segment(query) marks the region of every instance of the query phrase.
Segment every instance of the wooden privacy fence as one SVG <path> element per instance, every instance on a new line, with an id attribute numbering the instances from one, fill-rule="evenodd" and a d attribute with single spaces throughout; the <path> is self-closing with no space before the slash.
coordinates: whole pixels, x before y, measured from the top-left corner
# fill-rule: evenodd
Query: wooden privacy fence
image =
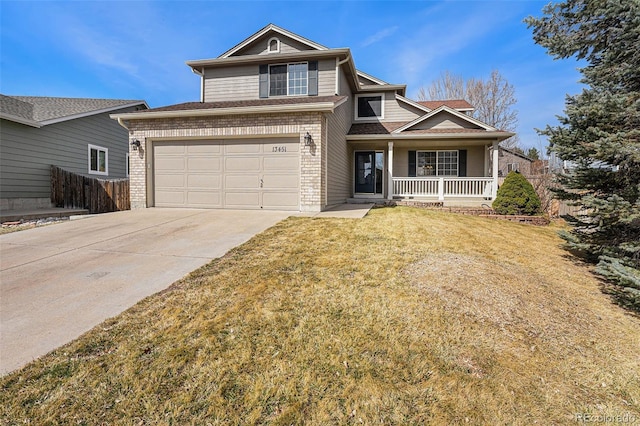
<path id="1" fill-rule="evenodd" d="M 91 213 L 103 213 L 130 209 L 130 188 L 128 179 L 107 180 L 84 176 L 64 170 L 56 166 L 51 166 L 51 202 L 57 207 L 86 209 Z"/>

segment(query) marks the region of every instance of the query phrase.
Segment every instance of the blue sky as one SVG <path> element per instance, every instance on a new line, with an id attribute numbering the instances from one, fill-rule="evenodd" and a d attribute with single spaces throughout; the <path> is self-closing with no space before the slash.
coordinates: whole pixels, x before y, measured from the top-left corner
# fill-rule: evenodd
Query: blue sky
<path id="1" fill-rule="evenodd" d="M 576 60 L 555 61 L 533 42 L 531 32 L 522 21 L 528 15 L 540 16 L 547 0 L 370 2 L 366 1 L 288 1 L 284 2 L 216 1 L 0 1 L 0 93 L 11 95 L 144 99 L 152 107 L 199 100 L 199 78 L 185 65 L 185 61 L 216 57 L 269 23 L 273 23 L 331 48 L 350 47 L 358 69 L 391 83 L 407 84 L 407 96 L 415 99 L 421 86 L 426 87 L 446 70 L 464 77 L 487 78 L 495 68 L 515 87 L 519 114 L 518 130 L 522 148 L 546 146 L 546 140 L 533 130 L 556 122 L 555 116 L 563 113 L 565 94 L 575 94 L 581 90 Z"/>

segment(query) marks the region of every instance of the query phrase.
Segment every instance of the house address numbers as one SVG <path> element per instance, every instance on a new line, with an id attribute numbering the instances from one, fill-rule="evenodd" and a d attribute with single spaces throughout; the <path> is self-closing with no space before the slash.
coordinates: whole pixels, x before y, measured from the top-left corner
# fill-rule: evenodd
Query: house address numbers
<path id="1" fill-rule="evenodd" d="M 287 151 L 286 146 L 273 146 L 272 148 L 272 152 L 285 152 Z"/>

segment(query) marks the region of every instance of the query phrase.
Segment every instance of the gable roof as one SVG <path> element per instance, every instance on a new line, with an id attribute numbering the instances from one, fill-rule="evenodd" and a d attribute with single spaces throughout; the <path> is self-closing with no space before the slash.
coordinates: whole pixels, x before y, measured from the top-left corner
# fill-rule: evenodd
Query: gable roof
<path id="1" fill-rule="evenodd" d="M 453 115 L 459 118 L 483 129 L 486 131 L 496 131 L 499 130 L 487 124 L 473 118 L 450 107 L 446 105 L 442 105 L 421 117 L 418 118 L 395 130 L 394 129 L 394 133 L 399 133 L 409 129 L 426 120 L 434 116 L 445 112 Z"/>
<path id="2" fill-rule="evenodd" d="M 453 99 L 449 100 L 439 100 L 421 101 L 417 101 L 417 103 L 431 110 L 436 109 L 441 106 L 445 105 L 453 109 L 460 110 L 471 110 L 475 109 L 472 105 L 465 100 L 461 99 Z"/>
<path id="3" fill-rule="evenodd" d="M 261 37 L 270 32 L 277 33 L 295 40 L 316 50 L 328 50 L 328 48 L 296 34 L 271 23 L 266 26 L 246 39 L 241 42 L 219 56 L 218 58 L 228 58 Z"/>
<path id="4" fill-rule="evenodd" d="M 38 127 L 79 118 L 136 106 L 141 106 L 145 109 L 149 108 L 145 101 L 137 100 L 100 99 L 90 98 L 74 98 L 27 96 L 12 96 L 0 95 L 0 118 L 5 119 L 34 127 Z"/>

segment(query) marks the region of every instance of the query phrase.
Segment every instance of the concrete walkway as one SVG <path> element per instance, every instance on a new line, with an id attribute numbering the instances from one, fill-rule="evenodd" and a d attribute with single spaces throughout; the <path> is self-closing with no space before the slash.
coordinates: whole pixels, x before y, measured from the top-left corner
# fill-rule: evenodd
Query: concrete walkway
<path id="1" fill-rule="evenodd" d="M 329 218 L 349 218 L 356 219 L 363 218 L 369 211 L 374 205 L 373 203 L 368 204 L 341 204 L 330 208 L 322 212 L 316 214 L 312 217 Z"/>
<path id="2" fill-rule="evenodd" d="M 7 234 L 0 236 L 0 374 L 6 374 L 74 339 L 106 319 L 117 315 L 144 298 L 164 289 L 177 280 L 288 216 L 291 212 L 172 209 L 143 209 L 97 215 L 78 220 Z"/>

